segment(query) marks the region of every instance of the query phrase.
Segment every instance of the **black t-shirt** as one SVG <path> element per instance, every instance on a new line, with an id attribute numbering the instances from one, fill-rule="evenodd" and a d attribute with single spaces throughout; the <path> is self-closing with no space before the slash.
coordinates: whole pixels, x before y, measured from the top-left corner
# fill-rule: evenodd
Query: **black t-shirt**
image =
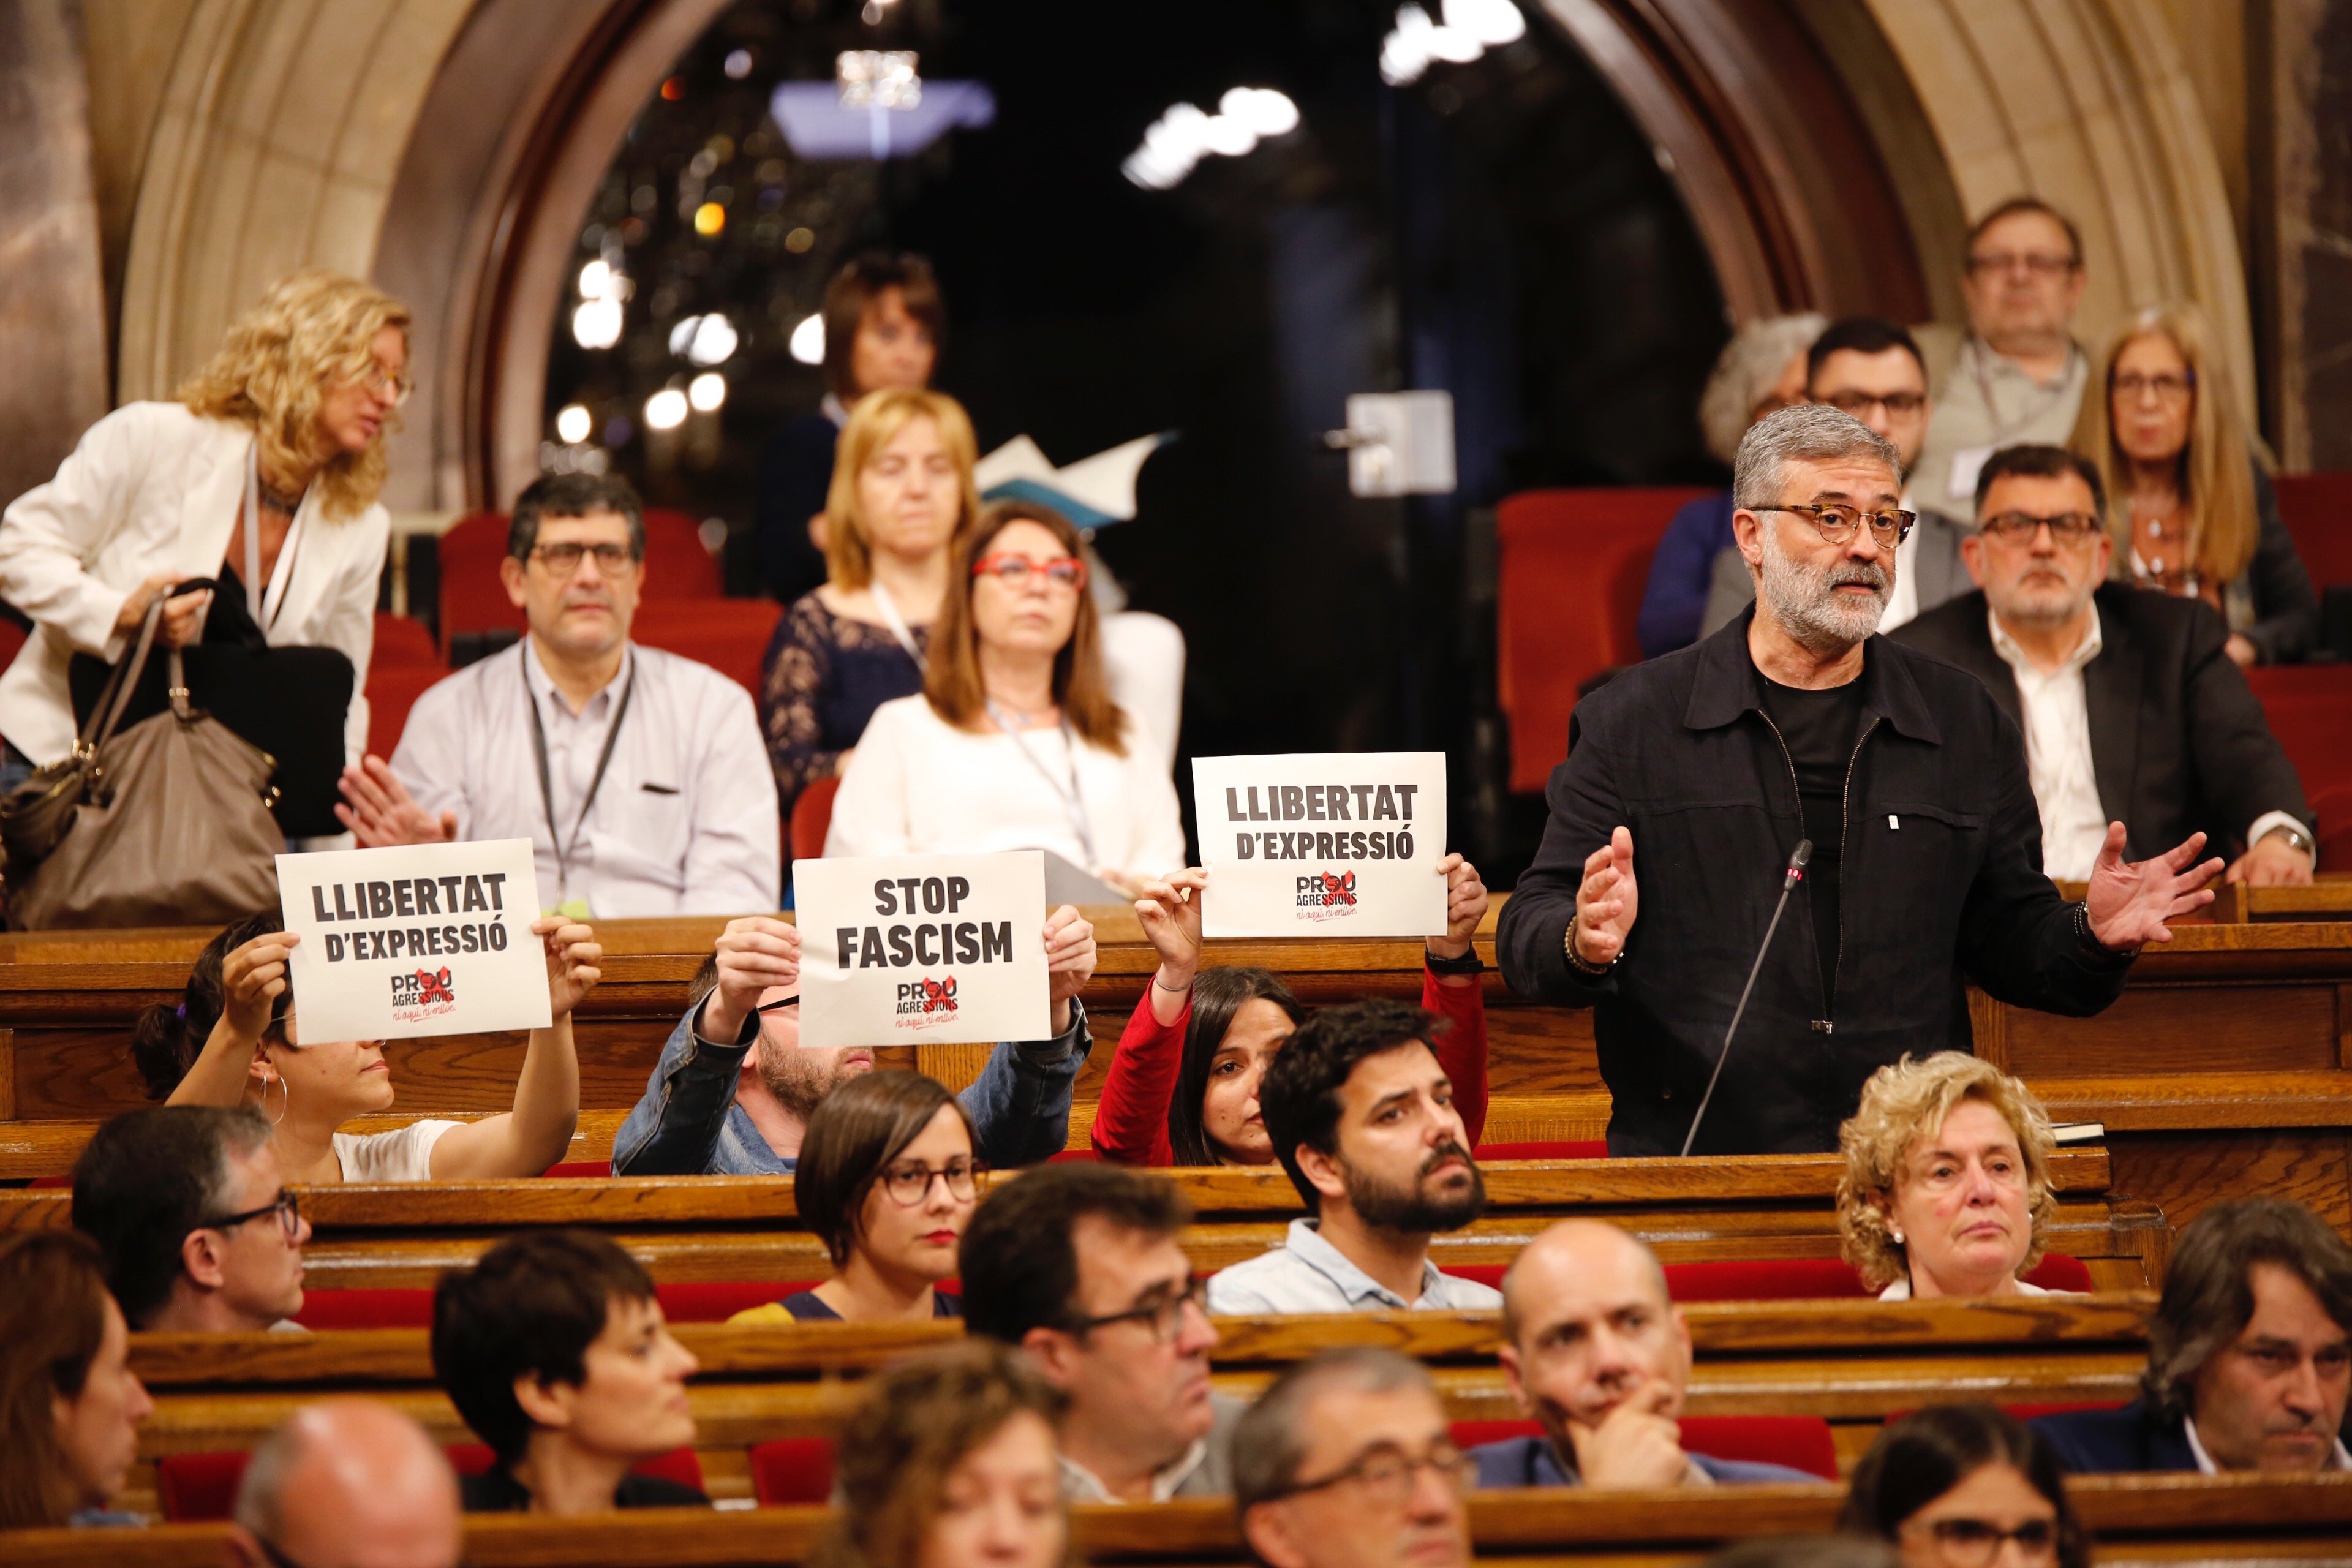
<path id="1" fill-rule="evenodd" d="M 1825 1018 L 1831 1016 L 1840 942 L 1839 889 L 1847 781 L 1858 738 L 1862 716 L 1862 682 L 1859 678 L 1835 688 L 1815 690 L 1788 687 L 1762 679 L 1765 714 L 1779 731 L 1794 769 L 1806 835 L 1813 847 L 1805 874 L 1820 964 Z"/>

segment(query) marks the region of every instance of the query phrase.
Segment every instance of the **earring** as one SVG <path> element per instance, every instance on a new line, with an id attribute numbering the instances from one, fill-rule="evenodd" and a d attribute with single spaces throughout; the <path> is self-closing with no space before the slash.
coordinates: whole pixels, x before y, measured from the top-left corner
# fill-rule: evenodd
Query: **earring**
<path id="1" fill-rule="evenodd" d="M 270 1082 L 275 1081 L 281 1089 L 281 1108 L 277 1117 L 270 1119 L 270 1124 L 274 1128 L 281 1123 L 290 1108 L 290 1087 L 281 1075 L 266 1080 L 262 1099 L 262 1107 L 266 1114 L 268 1087 Z"/>
<path id="2" fill-rule="evenodd" d="M 1905 1245 L 1906 1241 L 1905 1236 L 1899 1228 L 1890 1227 L 1889 1236 L 1892 1242 L 1895 1245 L 1900 1246 Z"/>

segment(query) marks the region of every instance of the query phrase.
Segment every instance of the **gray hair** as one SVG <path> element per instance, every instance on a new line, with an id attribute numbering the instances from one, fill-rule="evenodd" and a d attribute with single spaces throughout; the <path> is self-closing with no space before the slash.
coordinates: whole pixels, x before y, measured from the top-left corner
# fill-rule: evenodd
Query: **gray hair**
<path id="1" fill-rule="evenodd" d="M 1436 1395 L 1429 1373 L 1418 1362 L 1385 1348 L 1358 1347 L 1325 1352 L 1297 1364 L 1280 1375 L 1234 1424 L 1231 1442 L 1231 1463 L 1236 1518 L 1244 1517 L 1255 1504 L 1282 1497 L 1294 1486 L 1307 1447 L 1307 1421 L 1313 1404 L 1328 1391 L 1381 1394 L 1416 1387 Z"/>
<path id="2" fill-rule="evenodd" d="M 1828 323 L 1818 311 L 1754 319 L 1738 329 L 1721 350 L 1704 389 L 1698 407 L 1699 423 L 1708 450 L 1726 465 L 1732 464 L 1757 405 L 1777 382 L 1791 359 L 1805 354 Z"/>
<path id="3" fill-rule="evenodd" d="M 281 1503 L 287 1483 L 312 1445 L 299 1411 L 268 1434 L 251 1451 L 240 1479 L 231 1516 L 234 1521 L 261 1539 L 274 1542 L 280 1532 L 283 1521 Z"/>
<path id="4" fill-rule="evenodd" d="M 2164 1415 L 2189 1415 L 2194 1380 L 2210 1357 L 2242 1332 L 2254 1311 L 2251 1274 L 2256 1264 L 2274 1264 L 2303 1281 L 2337 1327 L 2352 1331 L 2352 1247 L 2311 1209 L 2287 1199 L 2256 1197 L 2209 1206 L 2182 1230 L 2172 1247 L 2158 1306 L 2148 1325 L 2149 1357 L 2142 1385 L 2150 1405 Z"/>
<path id="5" fill-rule="evenodd" d="M 1774 411 L 1750 427 L 1739 443 L 1734 468 L 1733 494 L 1735 505 L 1745 509 L 1771 505 L 1780 499 L 1785 464 L 1791 459 L 1820 462 L 1864 458 L 1882 462 L 1899 478 L 1903 468 L 1894 446 L 1853 416 L 1828 405 L 1807 403 Z"/>

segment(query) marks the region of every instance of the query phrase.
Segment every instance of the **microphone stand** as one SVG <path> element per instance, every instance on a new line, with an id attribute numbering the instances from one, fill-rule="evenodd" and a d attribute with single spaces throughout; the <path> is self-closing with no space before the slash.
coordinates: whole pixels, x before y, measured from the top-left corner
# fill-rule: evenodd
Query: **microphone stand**
<path id="1" fill-rule="evenodd" d="M 1682 1157 L 1690 1156 L 1697 1133 L 1717 1087 L 1733 1039 L 1790 892 L 1802 878 L 1803 868 L 1809 861 L 1812 847 L 1810 839 L 1801 839 L 1791 855 L 1779 899 L 1725 1037 L 1724 1044 L 1681 1151 Z"/>

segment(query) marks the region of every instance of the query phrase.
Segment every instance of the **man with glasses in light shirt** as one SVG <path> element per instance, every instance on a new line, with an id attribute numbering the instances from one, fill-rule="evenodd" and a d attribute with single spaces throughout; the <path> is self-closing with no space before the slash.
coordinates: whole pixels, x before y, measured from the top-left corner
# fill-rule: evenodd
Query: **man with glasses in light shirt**
<path id="1" fill-rule="evenodd" d="M 1475 1476 L 1472 1461 L 1451 1440 L 1447 1414 L 1427 1371 L 1415 1362 L 1384 1348 L 1327 1351 L 1280 1375 L 1238 1423 L 1234 1440 L 1234 1491 L 1237 1519 L 1255 1560 L 1267 1568 L 1468 1568 L 1472 1551 L 1465 1496 Z"/>
<path id="2" fill-rule="evenodd" d="M 1223 1494 L 1232 1489 L 1228 1446 L 1240 1405 L 1212 1392 L 1209 1352 L 1219 1342 L 1179 1238 L 1191 1210 L 1172 1181 L 1114 1165 L 1088 1163 L 1046 1165 L 992 1192 L 977 1210 L 958 1250 L 966 1329 L 1024 1349 L 1045 1377 L 1070 1399 L 1059 1439 L 1065 1496 L 1072 1501 L 1125 1503 Z"/>
<path id="3" fill-rule="evenodd" d="M 1955 600 L 1900 630 L 1895 639 L 1970 669 L 2024 731 L 2031 781 L 2042 820 L 2044 872 L 2063 881 L 2088 879 L 2116 820 L 2126 828 L 2126 853 L 2144 855 L 2200 831 L 2217 847 L 2244 847 L 2228 866 L 2228 879 L 2259 886 L 2311 882 L 2315 863 L 2311 814 L 2296 774 L 2226 647 L 2228 626 L 2201 600 L 2161 595 L 2106 581 L 2112 552 L 2097 472 L 2090 463 L 2054 447 L 2018 447 L 1993 455 L 1979 475 L 1979 532 L 1963 543 L 1964 559 L 1981 590 Z"/>
<path id="4" fill-rule="evenodd" d="M 126 1113 L 100 1127 L 75 1164 L 72 1214 L 75 1226 L 99 1242 L 110 1288 L 132 1331 L 143 1331 L 237 1332 L 295 1327 L 290 1319 L 304 1304 L 302 1247 L 311 1232 L 281 1178 L 268 1121 L 251 1107 L 164 1106 Z"/>
<path id="5" fill-rule="evenodd" d="M 1935 412 L 1916 467 L 1920 503 L 1966 516 L 1975 495 L 1977 470 L 1994 450 L 2014 444 L 2064 444 L 2073 429 L 2089 374 L 2088 357 L 2071 337 L 2071 324 L 2085 290 L 2085 274 L 2080 230 L 2072 219 L 2036 197 L 2016 196 L 1979 218 L 1968 236 L 1961 286 L 1970 330 L 1937 383 Z"/>
<path id="6" fill-rule="evenodd" d="M 636 495 L 618 476 L 543 476 L 517 498 L 500 574 L 511 602 L 527 615 L 530 634 L 514 648 L 481 660 L 431 688 L 415 703 L 390 765 L 374 756 L 344 772 L 340 816 L 362 847 L 509 838 L 533 840 L 541 899 L 575 919 L 752 913 L 780 907 L 782 867 L 778 798 L 750 693 L 710 667 L 628 639 L 646 574 L 645 522 Z"/>

